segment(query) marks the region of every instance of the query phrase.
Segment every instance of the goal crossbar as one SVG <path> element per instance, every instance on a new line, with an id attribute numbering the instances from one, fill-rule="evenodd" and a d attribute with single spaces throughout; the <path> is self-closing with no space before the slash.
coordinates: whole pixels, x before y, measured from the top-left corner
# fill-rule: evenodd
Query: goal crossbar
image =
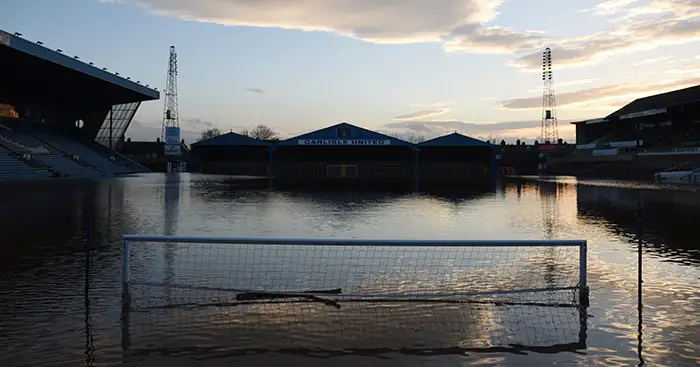
<path id="1" fill-rule="evenodd" d="M 411 240 L 304 238 L 259 238 L 237 237 L 178 236 L 128 234 L 123 236 L 123 264 L 122 281 L 124 297 L 129 298 L 129 285 L 166 286 L 157 282 L 131 280 L 131 260 L 132 244 L 144 243 L 177 244 L 245 245 L 289 246 L 310 247 L 314 246 L 335 247 L 411 248 L 422 247 L 457 248 L 491 247 L 579 247 L 579 264 L 578 285 L 565 287 L 555 287 L 544 289 L 525 289 L 501 290 L 490 292 L 466 292 L 454 291 L 444 292 L 398 293 L 394 292 L 370 293 L 362 293 L 316 294 L 316 296 L 345 299 L 356 298 L 409 298 L 430 297 L 435 298 L 481 296 L 508 294 L 516 294 L 547 291 L 580 290 L 581 302 L 587 303 L 588 292 L 587 279 L 587 242 L 583 240 Z M 175 284 L 171 283 L 167 287 L 173 288 L 242 293 L 251 292 L 288 296 L 308 296 L 309 292 L 263 289 L 241 289 L 229 287 L 209 287 L 198 285 Z"/>
<path id="2" fill-rule="evenodd" d="M 288 245 L 311 246 L 317 245 L 326 246 L 372 246 L 403 247 L 426 246 L 449 247 L 468 247 L 472 246 L 487 247 L 526 247 L 530 246 L 539 247 L 546 246 L 559 247 L 570 246 L 586 248 L 586 240 L 408 240 L 400 239 L 396 240 L 384 239 L 343 239 L 321 238 L 265 238 L 231 237 L 185 236 L 145 235 L 128 234 L 123 236 L 124 242 L 182 243 L 234 244 L 249 244 Z"/>

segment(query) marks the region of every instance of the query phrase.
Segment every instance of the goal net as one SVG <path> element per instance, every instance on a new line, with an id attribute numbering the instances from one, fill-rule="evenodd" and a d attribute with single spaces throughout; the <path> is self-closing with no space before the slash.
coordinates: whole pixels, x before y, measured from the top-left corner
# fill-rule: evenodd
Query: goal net
<path id="1" fill-rule="evenodd" d="M 125 236 L 123 285 L 125 304 L 130 311 L 139 311 L 131 316 L 131 330 L 139 330 L 142 337 L 152 343 L 165 333 L 181 328 L 192 331 L 194 325 L 209 338 L 259 335 L 271 348 L 294 345 L 298 348 L 319 348 L 319 343 L 343 349 L 375 346 L 402 348 L 457 346 L 464 348 L 488 348 L 513 344 L 537 346 L 579 343 L 581 323 L 581 291 L 585 290 L 586 241 L 387 241 L 217 238 L 200 238 L 153 236 Z M 295 329 L 293 335 L 306 335 L 293 343 L 294 336 L 274 332 L 284 328 Z"/>

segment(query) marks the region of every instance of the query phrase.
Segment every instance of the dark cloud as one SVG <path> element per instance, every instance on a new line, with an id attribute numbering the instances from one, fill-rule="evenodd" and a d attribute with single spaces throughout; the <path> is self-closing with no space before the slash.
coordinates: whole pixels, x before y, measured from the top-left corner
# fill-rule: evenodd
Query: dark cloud
<path id="1" fill-rule="evenodd" d="M 519 121 L 481 124 L 458 121 L 408 121 L 406 122 L 397 122 L 385 124 L 383 128 L 396 131 L 407 131 L 419 134 L 423 134 L 429 137 L 433 137 L 451 133 L 456 131 L 468 135 L 486 135 L 494 133 L 499 133 L 508 130 L 522 129 L 526 128 L 539 127 L 541 123 L 540 121 Z"/>
<path id="2" fill-rule="evenodd" d="M 591 106 L 598 104 L 605 105 L 611 105 L 609 99 L 613 99 L 622 103 L 627 103 L 637 98 L 670 91 L 677 89 L 694 85 L 700 84 L 700 77 L 692 77 L 683 79 L 671 80 L 656 84 L 638 84 L 640 83 L 608 85 L 593 88 L 589 88 L 567 93 L 561 93 L 557 94 L 557 106 L 580 105 L 580 107 Z M 502 107 L 509 109 L 529 109 L 540 108 L 542 104 L 542 96 L 535 97 L 517 98 L 500 102 Z"/>
<path id="3" fill-rule="evenodd" d="M 310 31 L 321 31 L 337 33 L 375 43 L 393 43 L 438 42 L 455 28 L 467 24 L 479 24 L 492 20 L 496 15 L 496 10 L 504 0 L 440 0 L 438 6 L 434 2 L 423 0 L 307 0 L 302 1 L 286 0 L 202 0 L 194 1 L 152 0 L 119 0 L 140 4 L 149 8 L 155 12 L 190 20 L 209 22 L 230 26 L 272 27 Z"/>
<path id="4" fill-rule="evenodd" d="M 608 31 L 576 39 L 566 40 L 560 40 L 552 46 L 552 55 L 557 67 L 577 66 L 595 62 L 613 54 L 653 49 L 662 45 L 687 43 L 693 41 L 700 40 L 700 16 L 688 18 L 677 18 L 667 15 L 667 16 L 648 19 L 633 20 Z M 511 65 L 520 68 L 532 70 L 540 70 L 542 61 L 541 51 L 537 51 L 522 56 L 512 61 Z"/>
<path id="5" fill-rule="evenodd" d="M 452 34 L 449 41 L 445 42 L 444 47 L 447 51 L 458 52 L 493 53 L 513 53 L 531 51 L 545 46 L 548 41 L 540 34 L 532 32 L 517 32 L 505 27 L 480 27 L 473 25 L 470 25 L 456 29 Z"/>
<path id="6" fill-rule="evenodd" d="M 436 109 L 419 111 L 407 114 L 396 116 L 393 120 L 411 120 L 423 118 L 427 117 L 440 115 L 446 113 L 450 111 L 449 109 L 443 109 Z"/>
<path id="7" fill-rule="evenodd" d="M 258 94 L 264 94 L 265 92 L 264 90 L 257 88 L 249 88 L 245 90 L 245 91 Z"/>
<path id="8" fill-rule="evenodd" d="M 541 67 L 541 49 L 548 45 L 553 48 L 554 56 L 558 67 L 581 65 L 601 60 L 616 53 L 655 48 L 661 45 L 686 43 L 700 38 L 700 15 L 698 11 L 698 0 L 611 0 L 602 2 L 591 12 L 592 16 L 615 16 L 613 27 L 604 31 L 570 38 L 555 38 L 539 32 L 510 29 L 499 25 L 487 26 L 483 24 L 493 24 L 503 0 L 441 0 L 436 3 L 425 0 L 306 0 L 302 1 L 284 0 L 203 0 L 193 1 L 177 0 L 118 0 L 142 5 L 157 13 L 195 21 L 210 22 L 230 26 L 249 26 L 331 32 L 374 43 L 407 43 L 430 42 L 441 43 L 447 52 L 492 53 L 511 53 L 520 55 L 510 64 L 517 68 L 537 70 Z M 251 87 L 250 92 L 258 93 Z"/>
<path id="9" fill-rule="evenodd" d="M 198 130 L 202 128 L 206 129 L 207 128 L 212 128 L 215 126 L 214 123 L 207 121 L 202 120 L 198 118 L 193 118 L 195 119 L 189 119 L 185 121 L 180 125 L 190 127 L 190 126 L 195 129 Z"/>

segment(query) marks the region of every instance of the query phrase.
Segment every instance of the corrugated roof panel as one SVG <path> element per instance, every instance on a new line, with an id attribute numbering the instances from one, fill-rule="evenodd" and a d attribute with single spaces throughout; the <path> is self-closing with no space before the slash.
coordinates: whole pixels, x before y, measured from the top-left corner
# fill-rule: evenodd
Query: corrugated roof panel
<path id="1" fill-rule="evenodd" d="M 202 146 L 268 146 L 271 144 L 267 141 L 264 141 L 255 139 L 239 134 L 233 132 L 229 132 L 215 137 L 192 144 L 193 147 Z"/>
<path id="2" fill-rule="evenodd" d="M 609 115 L 607 118 L 617 117 L 646 111 L 657 110 L 688 103 L 691 103 L 700 101 L 700 85 L 691 87 L 678 90 L 637 99 Z"/>
<path id="3" fill-rule="evenodd" d="M 455 132 L 451 134 L 435 138 L 418 144 L 418 146 L 423 147 L 492 147 L 492 145 L 486 142 L 463 135 Z"/>
<path id="4" fill-rule="evenodd" d="M 103 80 L 138 93 L 143 95 L 143 100 L 148 100 L 159 99 L 160 95 L 158 91 L 122 77 L 116 75 L 85 62 L 57 51 L 50 49 L 41 45 L 11 34 L 0 29 L 0 47 L 8 47 L 40 59 L 54 63 L 66 68 L 71 69 L 92 77 Z"/>

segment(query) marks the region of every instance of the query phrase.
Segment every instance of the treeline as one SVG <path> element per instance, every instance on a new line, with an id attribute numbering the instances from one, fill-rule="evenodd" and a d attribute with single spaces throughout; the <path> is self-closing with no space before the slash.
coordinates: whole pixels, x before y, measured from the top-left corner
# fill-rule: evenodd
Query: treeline
<path id="1" fill-rule="evenodd" d="M 278 134 L 274 130 L 267 126 L 261 124 L 251 129 L 244 129 L 237 132 L 238 134 L 252 138 L 258 140 L 266 140 L 270 141 L 279 140 Z M 217 128 L 213 128 L 205 130 L 201 133 L 200 138 L 196 141 L 200 141 L 210 139 L 219 136 L 223 134 L 221 130 Z"/>

